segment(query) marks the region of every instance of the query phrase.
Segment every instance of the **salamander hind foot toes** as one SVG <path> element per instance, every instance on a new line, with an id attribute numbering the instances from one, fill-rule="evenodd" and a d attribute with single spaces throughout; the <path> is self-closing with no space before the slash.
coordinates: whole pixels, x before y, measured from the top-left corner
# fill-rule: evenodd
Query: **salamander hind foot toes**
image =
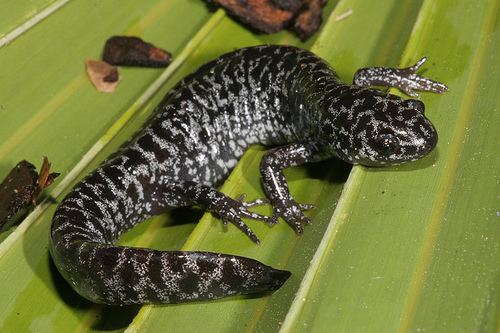
<path id="1" fill-rule="evenodd" d="M 314 205 L 310 204 L 300 204 L 292 200 L 289 201 L 284 201 L 273 205 L 274 209 L 274 214 L 273 218 L 275 219 L 279 216 L 281 216 L 297 233 L 301 234 L 303 231 L 303 226 L 311 223 L 311 219 L 303 213 L 305 211 L 314 208 Z"/>

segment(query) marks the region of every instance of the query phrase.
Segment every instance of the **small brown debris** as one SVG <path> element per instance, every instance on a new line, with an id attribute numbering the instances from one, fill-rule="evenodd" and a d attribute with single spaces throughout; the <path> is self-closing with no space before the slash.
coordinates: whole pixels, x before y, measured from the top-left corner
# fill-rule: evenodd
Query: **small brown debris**
<path id="1" fill-rule="evenodd" d="M 171 63 L 172 57 L 170 53 L 151 44 L 137 37 L 129 36 L 113 36 L 106 41 L 103 54 L 103 60 L 110 64 L 120 66 L 131 66 L 154 67 L 166 67 Z"/>
<path id="2" fill-rule="evenodd" d="M 33 205 L 36 205 L 36 200 L 42 191 L 53 183 L 55 179 L 61 174 L 59 173 L 50 173 L 51 165 L 47 157 L 44 156 L 38 179 L 37 187 L 32 197 L 32 201 Z"/>
<path id="3" fill-rule="evenodd" d="M 119 74 L 117 69 L 115 67 L 113 71 L 112 69 L 104 78 L 103 76 L 103 81 L 105 82 L 112 83 L 117 82 L 119 79 Z"/>
<path id="4" fill-rule="evenodd" d="M 10 172 L 0 185 L 0 229 L 18 212 L 31 204 L 36 205 L 36 201 L 42 190 L 52 183 L 59 173 L 50 173 L 50 163 L 45 156 L 41 168 L 40 176 L 36 173 L 36 167 L 32 164 L 24 160 L 18 163 Z"/>
<path id="5" fill-rule="evenodd" d="M 229 15 L 258 32 L 271 33 L 277 32 L 285 28 L 289 27 L 303 40 L 305 40 L 314 34 L 319 28 L 321 24 L 321 10 L 328 0 L 206 0 L 207 3 L 224 7 Z"/>
<path id="6" fill-rule="evenodd" d="M 93 85 L 95 86 L 98 91 L 105 92 L 113 92 L 118 84 L 119 80 L 119 74 L 117 68 L 105 62 L 96 60 L 89 60 L 91 59 L 85 61 L 87 72 Z"/>

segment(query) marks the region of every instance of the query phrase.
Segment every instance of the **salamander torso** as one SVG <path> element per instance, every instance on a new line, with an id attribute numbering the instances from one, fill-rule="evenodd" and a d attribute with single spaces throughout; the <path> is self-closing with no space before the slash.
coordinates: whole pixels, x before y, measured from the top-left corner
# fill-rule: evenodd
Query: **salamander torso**
<path id="1" fill-rule="evenodd" d="M 215 298 L 231 295 L 275 290 L 285 282 L 291 273 L 271 268 L 251 259 L 229 255 L 203 252 L 162 251 L 114 246 L 113 242 L 125 231 L 147 218 L 174 207 L 201 204 L 220 216 L 225 223 L 232 222 L 257 243 L 259 238 L 242 222 L 241 217 L 257 219 L 273 225 L 280 216 L 296 231 L 300 233 L 309 220 L 303 212 L 313 206 L 297 203 L 290 194 L 282 170 L 288 167 L 337 156 L 347 162 L 378 166 L 408 162 L 424 156 L 436 145 L 437 133 L 424 114 L 424 105 L 416 100 L 406 100 L 371 89 L 341 83 L 333 70 L 322 60 L 308 51 L 288 46 L 262 46 L 242 49 L 224 55 L 202 67 L 177 84 L 158 106 L 151 118 L 138 135 L 117 154 L 80 182 L 60 204 L 54 216 L 51 234 L 51 254 L 58 269 L 77 292 L 94 302 L 112 304 L 151 303 L 166 303 Z M 229 198 L 215 189 L 233 168 L 248 146 L 257 143 L 274 147 L 268 151 L 261 163 L 262 183 L 275 214 L 269 218 L 252 212 L 247 209 L 264 200 L 247 203 Z"/>

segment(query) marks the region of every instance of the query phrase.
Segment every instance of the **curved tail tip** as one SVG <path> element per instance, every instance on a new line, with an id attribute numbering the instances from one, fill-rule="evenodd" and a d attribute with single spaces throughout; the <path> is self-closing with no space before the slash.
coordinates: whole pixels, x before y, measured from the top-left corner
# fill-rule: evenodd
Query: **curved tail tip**
<path id="1" fill-rule="evenodd" d="M 269 281 L 270 285 L 269 286 L 269 290 L 272 291 L 279 289 L 288 279 L 291 275 L 290 271 L 283 270 L 273 269 L 269 272 Z"/>

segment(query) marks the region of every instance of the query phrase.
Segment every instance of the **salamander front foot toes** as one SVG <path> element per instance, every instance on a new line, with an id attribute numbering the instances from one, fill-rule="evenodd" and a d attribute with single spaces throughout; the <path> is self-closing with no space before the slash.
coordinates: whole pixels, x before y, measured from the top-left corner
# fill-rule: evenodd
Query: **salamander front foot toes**
<path id="1" fill-rule="evenodd" d="M 244 194 L 240 194 L 236 200 L 240 202 L 247 208 L 251 208 L 264 205 L 269 203 L 269 200 L 266 198 L 262 198 L 256 199 L 252 201 L 245 202 L 246 195 Z"/>
<path id="2" fill-rule="evenodd" d="M 210 207 L 211 211 L 219 215 L 222 220 L 224 225 L 226 225 L 230 222 L 240 229 L 244 233 L 253 241 L 258 244 L 260 241 L 253 231 L 242 221 L 242 218 L 247 218 L 261 221 L 272 226 L 274 223 L 272 217 L 267 216 L 249 211 L 248 208 L 253 207 L 267 203 L 267 199 L 258 199 L 251 202 L 244 202 L 244 195 L 240 195 L 238 199 L 234 200 L 228 197 L 225 197 L 218 201 L 217 204 Z"/>
<path id="3" fill-rule="evenodd" d="M 315 208 L 315 205 L 313 204 L 300 204 L 299 202 L 298 206 L 299 204 L 300 209 L 304 211 L 311 210 Z"/>
<path id="4" fill-rule="evenodd" d="M 415 97 L 420 97 L 416 90 L 437 93 L 443 93 L 449 89 L 445 84 L 435 81 L 423 76 L 417 74 L 417 72 L 427 60 L 427 57 L 422 57 L 415 65 L 399 70 L 399 74 L 401 75 L 400 84 L 396 86 L 410 96 Z"/>
<path id="5" fill-rule="evenodd" d="M 359 86 L 367 87 L 370 86 L 377 86 L 396 87 L 406 94 L 413 97 L 419 97 L 419 94 L 415 91 L 423 91 L 437 93 L 443 93 L 447 91 L 448 87 L 442 83 L 417 74 L 417 72 L 427 60 L 427 57 L 423 57 L 414 65 L 409 67 L 403 68 L 377 67 L 362 68 L 356 72 L 353 83 Z"/>

